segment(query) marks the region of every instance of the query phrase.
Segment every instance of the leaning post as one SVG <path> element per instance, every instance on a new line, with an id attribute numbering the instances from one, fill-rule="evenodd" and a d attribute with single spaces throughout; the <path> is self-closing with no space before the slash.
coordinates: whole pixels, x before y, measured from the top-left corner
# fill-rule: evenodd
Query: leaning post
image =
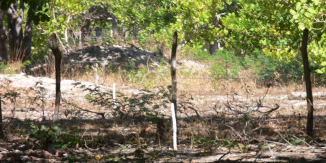
<path id="1" fill-rule="evenodd" d="M 308 108 L 307 123 L 306 130 L 308 136 L 313 137 L 313 100 L 311 84 L 310 74 L 308 58 L 307 50 L 308 38 L 309 31 L 306 27 L 303 32 L 302 45 L 301 50 L 304 68 L 304 77 L 306 85 L 307 106 Z"/>
<path id="2" fill-rule="evenodd" d="M 174 109 L 176 120 L 176 127 L 178 123 L 177 122 L 177 87 L 176 70 L 176 57 L 177 41 L 177 32 L 175 32 L 173 38 L 172 50 L 171 63 L 171 69 L 172 85 L 172 102 L 174 105 Z"/>
<path id="3" fill-rule="evenodd" d="M 53 118 L 53 122 L 56 122 L 59 118 L 59 113 L 60 103 L 61 93 L 60 86 L 61 78 L 61 74 L 60 70 L 61 62 L 62 57 L 61 52 L 58 45 L 58 41 L 56 35 L 56 33 L 52 33 L 54 34 L 51 34 L 49 39 L 48 41 L 50 48 L 52 51 L 55 57 L 55 62 L 56 80 L 56 93 L 55 104 L 55 108 Z"/>
<path id="4" fill-rule="evenodd" d="M 3 127 L 2 122 L 3 124 L 2 117 L 2 107 L 1 102 L 2 104 L 1 97 L 0 95 L 0 139 L 3 139 L 4 138 Z"/>

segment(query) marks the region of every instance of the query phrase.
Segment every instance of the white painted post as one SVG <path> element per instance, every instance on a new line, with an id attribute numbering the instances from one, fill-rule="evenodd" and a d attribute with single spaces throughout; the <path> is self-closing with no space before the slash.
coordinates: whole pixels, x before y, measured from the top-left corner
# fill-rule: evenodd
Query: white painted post
<path id="1" fill-rule="evenodd" d="M 116 101 L 115 88 L 115 83 L 113 83 L 113 97 L 114 109 L 118 106 L 116 106 Z"/>
<path id="2" fill-rule="evenodd" d="M 177 150 L 177 125 L 176 121 L 175 110 L 174 103 L 171 103 L 171 111 L 172 115 L 173 129 L 173 146 L 174 150 Z"/>

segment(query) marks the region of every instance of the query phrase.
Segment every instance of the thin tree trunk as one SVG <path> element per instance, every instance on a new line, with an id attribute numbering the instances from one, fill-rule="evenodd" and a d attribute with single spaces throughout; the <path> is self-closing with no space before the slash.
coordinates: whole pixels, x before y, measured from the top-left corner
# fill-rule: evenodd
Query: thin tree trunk
<path id="1" fill-rule="evenodd" d="M 0 95 L 0 139 L 3 139 L 4 137 L 3 128 L 2 121 L 3 123 L 2 118 L 2 107 L 1 102 L 2 104 L 1 97 Z"/>
<path id="2" fill-rule="evenodd" d="M 82 49 L 82 39 L 81 28 L 79 31 L 79 48 Z"/>
<path id="3" fill-rule="evenodd" d="M 32 43 L 33 27 L 33 21 L 28 18 L 27 21 L 25 28 L 25 36 L 23 40 L 23 50 L 24 52 L 22 60 L 24 62 L 28 60 L 31 60 L 31 47 Z"/>
<path id="4" fill-rule="evenodd" d="M 133 27 L 133 36 L 134 36 L 133 40 L 136 41 L 137 39 L 138 29 L 137 25 L 137 21 L 136 19 Z"/>
<path id="5" fill-rule="evenodd" d="M 303 60 L 304 70 L 304 75 L 306 86 L 307 104 L 308 109 L 307 122 L 306 131 L 308 136 L 313 137 L 313 100 L 311 84 L 310 73 L 308 58 L 307 49 L 308 38 L 309 30 L 307 29 L 306 28 L 303 32 L 302 44 L 301 51 Z"/>
<path id="6" fill-rule="evenodd" d="M 59 121 L 59 112 L 60 104 L 61 92 L 60 88 L 61 76 L 60 70 L 61 62 L 61 58 L 62 58 L 60 50 L 58 45 L 58 41 L 55 33 L 54 33 L 50 35 L 49 44 L 50 47 L 55 57 L 55 62 L 56 80 L 56 91 L 55 108 L 53 118 L 53 122 L 56 122 L 58 119 Z"/>
<path id="7" fill-rule="evenodd" d="M 33 20 L 31 20 L 30 16 L 27 16 L 26 24 L 24 34 L 25 32 L 25 35 L 23 41 L 23 56 L 22 61 L 24 62 L 28 60 L 31 60 L 31 48 L 32 44 L 33 28 Z M 38 5 L 33 9 L 35 13 L 43 0 L 39 0 Z"/>
<path id="8" fill-rule="evenodd" d="M 9 43 L 10 53 L 10 57 L 11 61 L 15 62 L 16 61 L 20 61 L 23 54 L 22 43 L 23 37 L 22 26 L 24 15 L 24 2 L 22 1 L 20 1 L 20 7 L 18 17 L 17 15 L 17 11 L 18 1 L 16 0 L 14 4 L 13 2 L 8 9 L 7 11 L 8 27 Z"/>
<path id="9" fill-rule="evenodd" d="M 3 21 L 6 13 L 7 12 L 0 9 L 0 62 L 5 63 L 3 64 L 7 64 L 8 60 L 7 45 L 6 47 L 7 38 L 6 29 L 4 25 L 4 22 Z"/>
<path id="10" fill-rule="evenodd" d="M 116 40 L 117 38 L 118 32 L 118 28 L 117 23 L 118 25 L 118 20 L 115 15 L 112 15 L 112 24 L 113 36 Z"/>
<path id="11" fill-rule="evenodd" d="M 209 49 L 210 55 L 215 55 L 216 54 L 216 50 L 220 48 L 220 43 L 218 42 L 213 42 L 215 43 L 208 45 L 210 46 Z"/>
<path id="12" fill-rule="evenodd" d="M 67 54 L 71 53 L 70 52 L 71 46 L 70 48 L 68 37 L 68 27 L 71 16 L 69 15 L 68 14 L 68 18 L 66 26 L 67 26 L 65 29 L 65 40 L 67 47 Z"/>
<path id="13" fill-rule="evenodd" d="M 176 57 L 177 41 L 177 32 L 175 32 L 173 38 L 172 50 L 171 63 L 171 68 L 172 84 L 172 103 L 174 103 L 175 114 L 176 118 L 176 125 L 177 123 L 177 87 L 176 70 Z"/>

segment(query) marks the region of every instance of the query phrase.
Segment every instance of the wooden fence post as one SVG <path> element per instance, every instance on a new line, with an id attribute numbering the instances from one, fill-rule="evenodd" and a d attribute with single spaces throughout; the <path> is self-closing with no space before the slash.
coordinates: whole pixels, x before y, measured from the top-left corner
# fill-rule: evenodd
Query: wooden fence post
<path id="1" fill-rule="evenodd" d="M 177 121 L 177 87 L 176 70 L 176 57 L 177 41 L 177 32 L 175 32 L 173 38 L 172 50 L 171 63 L 171 69 L 172 85 L 172 103 L 174 104 L 174 108 L 176 120 L 176 125 L 178 124 Z"/>
<path id="2" fill-rule="evenodd" d="M 58 45 L 58 41 L 55 33 L 54 33 L 50 35 L 50 39 L 48 41 L 50 48 L 52 51 L 55 57 L 55 62 L 56 80 L 56 91 L 55 108 L 53 118 L 53 122 L 56 122 L 59 118 L 59 112 L 60 104 L 61 92 L 60 88 L 61 76 L 60 68 L 61 64 L 61 60 L 62 56 Z"/>
<path id="3" fill-rule="evenodd" d="M 306 85 L 307 106 L 308 108 L 307 123 L 306 130 L 308 136 L 313 137 L 313 100 L 311 84 L 310 73 L 308 57 L 307 50 L 308 37 L 309 31 L 308 29 L 304 29 L 303 34 L 301 51 L 303 60 L 304 70 L 304 77 Z"/>
<path id="4" fill-rule="evenodd" d="M 2 107 L 1 103 L 2 105 L 1 97 L 0 95 L 0 139 L 3 139 L 4 137 L 3 129 L 3 125 L 1 124 L 3 124 L 2 117 Z"/>

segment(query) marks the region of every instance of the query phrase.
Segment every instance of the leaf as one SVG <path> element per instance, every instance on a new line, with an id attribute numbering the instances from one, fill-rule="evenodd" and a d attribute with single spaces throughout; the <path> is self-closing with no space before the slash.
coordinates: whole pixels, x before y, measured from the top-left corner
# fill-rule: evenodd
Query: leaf
<path id="1" fill-rule="evenodd" d="M 293 15 L 296 15 L 296 11 L 292 9 L 290 9 L 290 13 Z"/>
<path id="2" fill-rule="evenodd" d="M 323 61 L 320 65 L 322 66 L 326 66 L 326 61 Z"/>
<path id="3" fill-rule="evenodd" d="M 303 5 L 299 2 L 297 3 L 296 4 L 296 11 L 300 11 L 301 9 L 301 5 Z"/>
<path id="4" fill-rule="evenodd" d="M 305 29 L 305 27 L 304 23 L 300 22 L 298 28 L 301 30 Z"/>
<path id="5" fill-rule="evenodd" d="M 321 69 L 318 69 L 314 71 L 318 72 L 316 73 L 322 74 L 326 71 L 322 71 Z"/>
<path id="6" fill-rule="evenodd" d="M 319 5 L 320 1 L 321 0 L 312 0 L 314 3 L 314 5 Z"/>

